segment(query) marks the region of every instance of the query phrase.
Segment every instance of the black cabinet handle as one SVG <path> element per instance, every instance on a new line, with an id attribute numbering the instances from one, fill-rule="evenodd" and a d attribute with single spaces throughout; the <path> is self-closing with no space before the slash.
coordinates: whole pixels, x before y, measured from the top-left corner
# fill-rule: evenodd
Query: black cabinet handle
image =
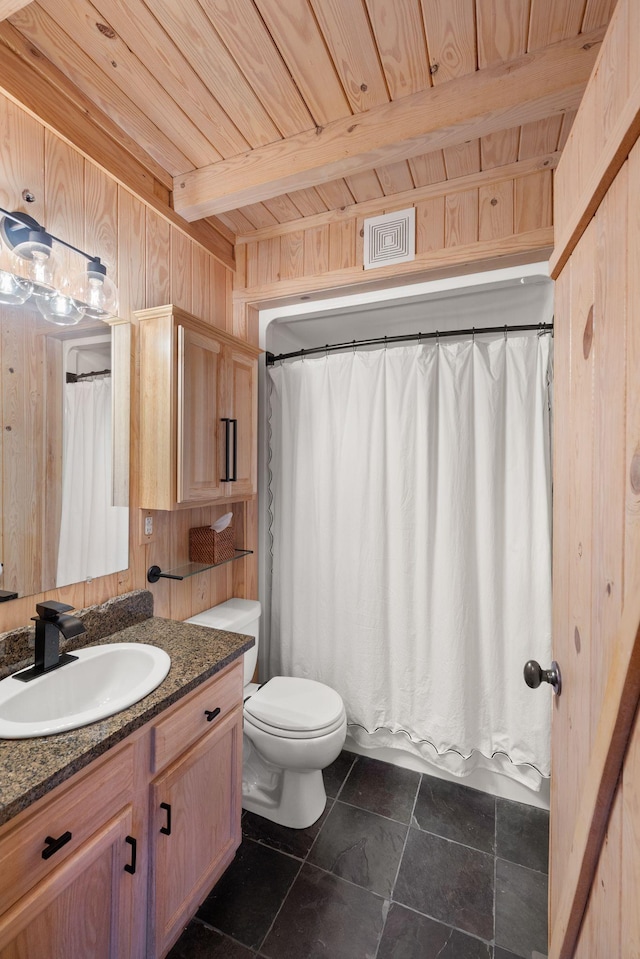
<path id="1" fill-rule="evenodd" d="M 58 839 L 48 836 L 44 839 L 45 847 L 42 852 L 42 858 L 46 860 L 48 859 L 72 839 L 72 833 L 69 831 L 65 831 Z"/>
<path id="2" fill-rule="evenodd" d="M 160 832 L 168 836 L 171 835 L 171 805 L 167 803 L 161 803 L 159 808 L 166 810 L 167 815 L 166 820 L 166 826 L 161 827 Z"/>
<path id="3" fill-rule="evenodd" d="M 221 709 L 218 707 L 213 710 L 205 710 L 205 714 L 207 718 L 207 722 L 211 722 L 214 719 L 221 713 Z"/>
<path id="4" fill-rule="evenodd" d="M 233 472 L 230 478 L 230 481 L 235 482 L 237 481 L 237 439 L 238 423 L 237 419 L 232 419 L 231 421 L 233 424 Z"/>
<path id="5" fill-rule="evenodd" d="M 230 457 L 231 451 L 230 439 L 231 419 L 227 418 L 221 418 L 221 422 L 225 423 L 225 476 L 221 477 L 221 482 L 227 482 L 231 481 L 230 471 L 231 467 Z"/>
<path id="6" fill-rule="evenodd" d="M 130 836 L 125 837 L 125 842 L 131 845 L 131 861 L 123 867 L 125 871 L 133 875 L 136 871 L 137 853 L 137 840 Z"/>

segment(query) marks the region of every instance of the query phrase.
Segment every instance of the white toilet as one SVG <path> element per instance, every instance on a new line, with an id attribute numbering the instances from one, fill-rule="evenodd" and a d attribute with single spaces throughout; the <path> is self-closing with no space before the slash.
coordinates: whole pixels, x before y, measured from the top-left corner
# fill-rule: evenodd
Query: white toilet
<path id="1" fill-rule="evenodd" d="M 244 655 L 244 669 L 243 808 L 275 822 L 293 828 L 306 828 L 318 819 L 325 808 L 326 800 L 322 770 L 336 759 L 343 747 L 346 735 L 346 713 L 341 697 L 330 687 L 312 680 L 289 677 L 275 677 L 261 686 L 251 682 L 257 660 L 261 606 L 259 601 L 232 599 L 190 618 L 187 622 L 255 637 L 255 646 Z"/>

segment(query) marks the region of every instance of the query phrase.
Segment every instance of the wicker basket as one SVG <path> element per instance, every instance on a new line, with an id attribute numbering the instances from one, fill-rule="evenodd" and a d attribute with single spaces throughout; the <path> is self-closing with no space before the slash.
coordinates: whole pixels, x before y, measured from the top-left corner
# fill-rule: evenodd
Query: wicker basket
<path id="1" fill-rule="evenodd" d="M 234 537 L 234 526 L 233 521 L 223 531 L 217 532 L 209 527 L 189 528 L 189 559 L 193 562 L 212 564 L 220 563 L 233 558 L 235 554 Z"/>

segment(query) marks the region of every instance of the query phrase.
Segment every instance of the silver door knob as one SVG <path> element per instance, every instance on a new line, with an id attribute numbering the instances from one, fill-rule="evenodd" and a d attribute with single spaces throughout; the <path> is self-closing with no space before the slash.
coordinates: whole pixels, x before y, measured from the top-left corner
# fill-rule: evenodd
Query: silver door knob
<path id="1" fill-rule="evenodd" d="M 540 665 L 537 661 L 531 660 L 524 665 L 524 678 L 526 683 L 529 687 L 534 689 L 539 687 L 542 682 L 546 682 L 551 685 L 555 694 L 560 695 L 562 687 L 561 674 L 557 662 L 553 661 L 550 668 L 546 670 L 542 669 Z"/>

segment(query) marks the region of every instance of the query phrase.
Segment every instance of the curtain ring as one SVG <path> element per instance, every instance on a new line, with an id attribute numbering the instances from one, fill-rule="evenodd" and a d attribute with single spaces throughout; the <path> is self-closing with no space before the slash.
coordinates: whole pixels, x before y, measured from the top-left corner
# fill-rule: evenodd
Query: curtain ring
<path id="1" fill-rule="evenodd" d="M 472 327 L 472 342 L 475 343 L 475 327 Z"/>
<path id="2" fill-rule="evenodd" d="M 440 331 L 436 330 L 436 346 L 439 347 L 439 332 Z"/>
<path id="3" fill-rule="evenodd" d="M 504 335 L 505 343 L 507 340 L 507 330 L 508 332 L 507 324 L 505 324 L 504 329 Z"/>
<path id="4" fill-rule="evenodd" d="M 352 342 L 353 348 L 353 353 L 355 356 L 356 352 L 356 341 L 355 338 Z"/>

